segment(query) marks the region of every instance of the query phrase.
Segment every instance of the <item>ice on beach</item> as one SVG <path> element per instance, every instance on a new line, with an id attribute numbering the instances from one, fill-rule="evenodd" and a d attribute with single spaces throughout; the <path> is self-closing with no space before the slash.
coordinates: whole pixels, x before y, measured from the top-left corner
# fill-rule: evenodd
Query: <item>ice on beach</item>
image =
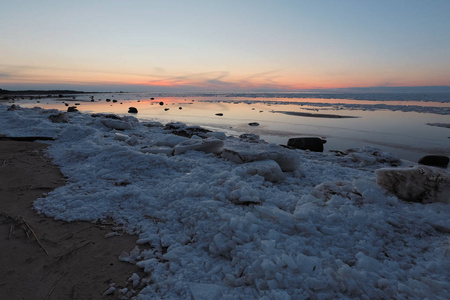
<path id="1" fill-rule="evenodd" d="M 112 118 L 71 112 L 68 123 L 51 123 L 48 111 L 36 108 L 7 111 L 7 106 L 0 104 L 0 134 L 14 136 L 50 136 L 56 138 L 47 150 L 67 179 L 67 184 L 49 193 L 35 202 L 34 209 L 57 219 L 95 221 L 111 218 L 128 232 L 138 234 L 136 249 L 119 257 L 124 261 L 135 264 L 145 272 L 145 276 L 132 275 L 129 279 L 139 299 L 172 298 L 184 299 L 239 298 L 280 299 L 390 298 L 409 299 L 447 299 L 450 292 L 449 232 L 450 228 L 449 205 L 442 203 L 423 204 L 403 202 L 379 186 L 376 181 L 375 170 L 398 165 L 400 161 L 391 155 L 371 148 L 354 149 L 345 153 L 318 153 L 288 149 L 265 143 L 254 136 L 240 137 L 225 137 L 221 134 L 210 134 L 207 139 L 180 137 L 159 126 L 147 126 L 133 117 Z M 235 157 L 241 156 L 241 162 L 223 157 L 215 151 L 196 151 L 194 146 L 209 140 L 232 151 Z M 116 120 L 130 125 L 120 127 L 112 126 L 110 120 Z M 131 291 L 115 286 L 124 295 L 131 295 Z M 176 147 L 188 147 L 173 155 Z M 406 167 L 413 163 L 403 162 Z"/>

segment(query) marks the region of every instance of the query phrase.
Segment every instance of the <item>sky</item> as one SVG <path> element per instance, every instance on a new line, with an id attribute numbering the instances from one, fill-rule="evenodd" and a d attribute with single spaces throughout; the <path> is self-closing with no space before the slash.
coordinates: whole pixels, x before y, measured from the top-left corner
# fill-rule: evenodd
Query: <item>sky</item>
<path id="1" fill-rule="evenodd" d="M 85 0 L 70 1 L 54 0 L 2 0 L 0 12 L 0 89 L 73 89 L 91 91 L 292 91 L 357 87 L 424 86 L 450 86 L 450 0 L 421 1 L 411 0 L 354 0 L 291 1 L 287 0 L 167 1 L 109 0 L 105 1 Z"/>

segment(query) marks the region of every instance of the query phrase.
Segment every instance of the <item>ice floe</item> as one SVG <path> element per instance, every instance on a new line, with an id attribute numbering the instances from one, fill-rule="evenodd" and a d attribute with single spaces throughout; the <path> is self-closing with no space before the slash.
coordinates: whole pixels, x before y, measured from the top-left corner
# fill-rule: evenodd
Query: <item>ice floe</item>
<path id="1" fill-rule="evenodd" d="M 213 298 L 308 299 L 360 298 L 369 299 L 447 299 L 450 292 L 449 205 L 444 203 L 411 203 L 400 200 L 377 184 L 375 170 L 400 165 L 407 168 L 414 163 L 401 161 L 389 154 L 369 148 L 333 153 L 321 153 L 285 148 L 262 141 L 255 135 L 231 137 L 220 134 L 198 133 L 189 137 L 176 135 L 172 131 L 189 127 L 182 124 L 171 130 L 152 122 L 140 122 L 132 117 L 93 116 L 80 113 L 71 113 L 67 123 L 54 123 L 47 117 L 58 112 L 36 108 L 7 111 L 8 106 L 0 104 L 0 133 L 9 136 L 47 136 L 55 138 L 47 150 L 67 179 L 67 184 L 49 193 L 35 202 L 34 207 L 39 213 L 69 221 L 83 220 L 92 222 L 111 218 L 125 230 L 138 235 L 136 249 L 120 256 L 121 260 L 135 264 L 145 272 L 145 276 L 131 275 L 132 290 L 114 284 L 107 293 L 119 293 L 123 298 L 154 299 L 209 299 Z M 214 141 L 214 151 L 197 151 L 197 145 L 205 146 L 209 141 Z M 219 154 L 219 143 L 223 143 L 223 151 Z M 183 151 L 173 152 L 183 146 Z"/>

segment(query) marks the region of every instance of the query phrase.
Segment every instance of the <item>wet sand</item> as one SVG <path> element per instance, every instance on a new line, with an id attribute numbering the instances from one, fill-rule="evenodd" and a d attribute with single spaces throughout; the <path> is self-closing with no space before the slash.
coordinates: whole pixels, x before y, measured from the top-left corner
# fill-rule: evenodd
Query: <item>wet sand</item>
<path id="1" fill-rule="evenodd" d="M 58 168 L 51 163 L 51 159 L 45 156 L 46 145 L 41 143 L 18 141 L 0 141 L 0 296 L 5 299 L 117 299 L 119 295 L 118 290 L 125 287 L 131 288 L 128 278 L 134 273 L 142 274 L 135 265 L 119 261 L 118 257 L 123 251 L 129 252 L 135 247 L 136 237 L 125 234 L 105 238 L 108 233 L 120 230 L 111 222 L 94 223 L 57 221 L 36 213 L 32 207 L 34 200 L 60 186 L 65 184 L 64 179 Z M 105 296 L 103 294 L 115 282 L 115 292 Z"/>

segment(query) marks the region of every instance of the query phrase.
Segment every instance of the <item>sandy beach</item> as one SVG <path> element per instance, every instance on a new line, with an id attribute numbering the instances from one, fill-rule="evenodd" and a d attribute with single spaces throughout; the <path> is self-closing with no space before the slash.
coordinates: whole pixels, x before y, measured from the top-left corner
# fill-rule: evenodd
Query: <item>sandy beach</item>
<path id="1" fill-rule="evenodd" d="M 36 213 L 32 207 L 33 201 L 56 188 L 65 184 L 64 178 L 58 169 L 45 154 L 47 145 L 35 142 L 0 141 L 0 253 L 0 295 L 6 299 L 88 299 L 117 298 L 117 290 L 128 285 L 127 279 L 135 272 L 139 274 L 138 268 L 134 265 L 119 261 L 119 255 L 124 251 L 129 252 L 134 248 L 136 237 L 125 234 L 106 238 L 105 235 L 114 231 L 114 223 L 95 224 L 86 222 L 73 222 L 57 221 Z M 111 292 L 109 295 L 103 295 L 109 288 Z M 114 284 L 115 291 L 110 287 Z"/>

